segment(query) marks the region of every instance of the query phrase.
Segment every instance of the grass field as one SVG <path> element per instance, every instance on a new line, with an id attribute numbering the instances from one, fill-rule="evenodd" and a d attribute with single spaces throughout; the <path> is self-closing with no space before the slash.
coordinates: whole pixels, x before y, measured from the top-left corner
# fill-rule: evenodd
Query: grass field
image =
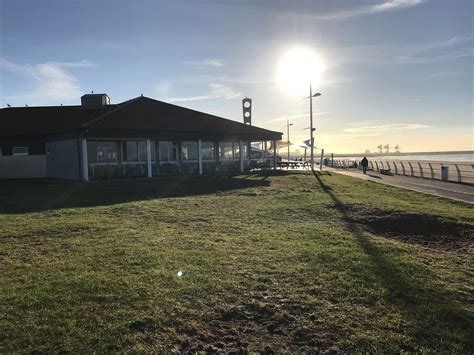
<path id="1" fill-rule="evenodd" d="M 279 351 L 312 350 L 385 352 L 430 351 L 449 353 L 468 353 L 474 351 L 473 334 L 473 254 L 474 209 L 469 205 L 334 174 L 280 173 L 276 174 L 227 177 L 187 177 L 142 181 L 100 182 L 85 184 L 54 182 L 0 181 L 0 314 L 0 352 L 72 352 L 195 351 Z"/>

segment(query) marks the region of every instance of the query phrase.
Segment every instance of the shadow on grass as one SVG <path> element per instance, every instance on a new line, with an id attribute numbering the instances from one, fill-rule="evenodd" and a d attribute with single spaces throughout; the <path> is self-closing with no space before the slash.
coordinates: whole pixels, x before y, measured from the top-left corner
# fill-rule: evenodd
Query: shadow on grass
<path id="1" fill-rule="evenodd" d="M 0 213 L 15 214 L 44 211 L 65 208 L 103 206 L 127 202 L 149 200 L 164 197 L 179 197 L 201 195 L 270 185 L 270 181 L 262 179 L 252 179 L 253 175 L 245 176 L 184 176 L 164 177 L 147 180 L 98 181 L 87 183 L 52 181 L 5 180 L 0 182 Z M 269 175 L 256 174 L 257 177 Z"/>
<path id="2" fill-rule="evenodd" d="M 421 284 L 415 270 L 410 270 L 411 278 L 406 277 L 407 265 L 399 264 L 391 260 L 389 255 L 384 254 L 380 247 L 371 242 L 366 231 L 353 221 L 347 211 L 349 210 L 330 187 L 326 185 L 320 177 L 321 173 L 312 171 L 320 187 L 332 200 L 335 208 L 340 213 L 346 229 L 356 240 L 360 247 L 369 258 L 372 264 L 372 271 L 386 291 L 386 300 L 404 314 L 413 324 L 415 331 L 413 345 L 422 345 L 419 343 L 430 343 L 436 337 L 442 337 L 447 334 L 433 333 L 434 330 L 448 332 L 462 338 L 464 351 L 469 351 L 473 349 L 472 331 L 472 320 L 468 312 L 459 306 L 452 293 L 447 290 L 432 287 Z M 404 351 L 416 351 L 416 348 L 408 346 Z"/>

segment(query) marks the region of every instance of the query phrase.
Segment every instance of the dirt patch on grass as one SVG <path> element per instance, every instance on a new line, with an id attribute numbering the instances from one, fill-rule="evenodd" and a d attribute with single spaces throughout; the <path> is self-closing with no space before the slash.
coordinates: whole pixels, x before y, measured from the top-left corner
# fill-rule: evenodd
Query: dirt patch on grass
<path id="1" fill-rule="evenodd" d="M 336 208 L 345 215 L 346 221 L 359 225 L 370 232 L 405 242 L 417 244 L 431 248 L 462 252 L 468 252 L 472 253 L 474 250 L 474 228 L 470 225 L 461 223 L 454 220 L 435 215 L 420 213 L 408 213 L 400 211 L 389 211 L 376 208 L 369 208 L 363 205 L 333 205 L 332 208 Z"/>
<path id="2" fill-rule="evenodd" d="M 266 292 L 251 293 L 244 296 L 246 300 L 237 304 L 215 307 L 213 312 L 205 316 L 199 324 L 181 326 L 177 331 L 181 336 L 176 350 L 180 352 L 192 353 L 202 351 L 210 353 L 222 352 L 240 354 L 246 354 L 253 352 L 268 354 L 284 352 L 327 350 L 336 342 L 336 334 L 343 335 L 344 331 L 335 325 L 323 321 L 316 310 L 303 303 L 286 298 L 282 295 L 277 293 L 270 294 Z"/>

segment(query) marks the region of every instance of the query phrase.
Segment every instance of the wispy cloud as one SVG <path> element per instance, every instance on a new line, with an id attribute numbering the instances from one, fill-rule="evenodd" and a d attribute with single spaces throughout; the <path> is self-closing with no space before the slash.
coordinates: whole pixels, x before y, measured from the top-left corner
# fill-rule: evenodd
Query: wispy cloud
<path id="1" fill-rule="evenodd" d="M 341 58 L 334 62 L 334 66 L 340 66 L 346 63 L 360 63 L 385 66 L 390 65 L 423 64 L 473 56 L 474 52 L 474 36 L 470 35 L 453 37 L 435 41 L 405 45 L 388 45 L 360 46 L 336 47 L 332 49 L 334 57 Z"/>
<path id="2" fill-rule="evenodd" d="M 411 7 L 416 6 L 426 1 L 424 0 L 389 0 L 382 3 L 374 5 L 360 7 L 348 10 L 339 11 L 332 13 L 321 15 L 313 15 L 309 16 L 320 20 L 340 20 L 354 17 L 359 16 L 382 13 L 387 12 L 393 11 L 400 10 Z"/>
<path id="3" fill-rule="evenodd" d="M 184 61 L 185 64 L 189 64 L 198 66 L 217 67 L 222 67 L 226 64 L 225 63 L 223 60 L 213 58 L 215 59 L 206 59 L 198 61 Z"/>
<path id="4" fill-rule="evenodd" d="M 473 36 L 458 36 L 447 39 L 417 45 L 417 46 L 406 47 L 403 54 L 393 57 L 395 61 L 401 64 L 423 63 L 432 62 L 465 57 L 472 56 L 474 52 L 474 49 L 472 45 L 474 38 Z"/>
<path id="5" fill-rule="evenodd" d="M 309 113 L 304 113 L 306 114 L 298 114 L 294 115 L 282 116 L 263 122 L 262 123 L 262 124 L 278 122 L 282 122 L 288 120 L 286 119 L 292 120 L 302 118 L 307 118 L 309 117 Z M 324 112 L 313 112 L 313 115 L 326 115 L 330 114 L 329 110 Z"/>
<path id="6" fill-rule="evenodd" d="M 204 95 L 197 96 L 183 97 L 174 97 L 166 99 L 166 101 L 171 102 L 179 102 L 196 101 L 216 99 L 223 99 L 227 100 L 242 96 L 242 93 L 233 89 L 232 87 L 224 85 L 218 84 L 210 84 L 208 93 Z"/>
<path id="7" fill-rule="evenodd" d="M 359 79 L 352 77 L 331 77 L 321 80 L 321 84 L 320 86 L 325 88 L 328 87 L 334 87 L 343 86 L 343 85 L 357 81 Z"/>
<path id="8" fill-rule="evenodd" d="M 64 68 L 86 68 L 97 67 L 96 63 L 89 60 L 80 60 L 82 61 L 74 62 L 47 62 L 47 64 L 54 65 Z"/>
<path id="9" fill-rule="evenodd" d="M 373 132 L 383 131 L 398 130 L 413 130 L 425 128 L 429 128 L 432 126 L 421 124 L 388 124 L 386 125 L 379 125 L 369 126 L 350 128 L 343 129 L 344 132 L 368 133 Z"/>
<path id="10" fill-rule="evenodd" d="M 159 99 L 164 98 L 168 96 L 171 88 L 173 85 L 173 81 L 169 80 L 164 80 L 157 82 L 154 87 L 153 90 L 155 94 Z"/>
<path id="11" fill-rule="evenodd" d="M 430 77 L 435 78 L 447 78 L 458 77 L 464 75 L 468 75 L 468 73 L 454 72 L 437 72 L 431 74 Z"/>
<path id="12" fill-rule="evenodd" d="M 20 102 L 31 103 L 41 102 L 56 103 L 63 100 L 78 100 L 82 93 L 82 90 L 77 79 L 66 69 L 73 68 L 88 68 L 97 66 L 93 62 L 86 60 L 75 62 L 55 62 L 51 61 L 32 65 L 28 64 L 23 65 L 14 63 L 4 58 L 0 58 L 0 69 L 13 73 L 24 78 L 26 86 L 31 86 L 25 92 L 14 95 L 6 96 L 7 100 Z"/>

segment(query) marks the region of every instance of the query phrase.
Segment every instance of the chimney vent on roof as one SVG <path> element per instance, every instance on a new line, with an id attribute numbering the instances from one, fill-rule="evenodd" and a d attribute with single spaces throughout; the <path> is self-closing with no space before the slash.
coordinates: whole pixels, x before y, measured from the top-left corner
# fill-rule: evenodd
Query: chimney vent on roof
<path id="1" fill-rule="evenodd" d="M 91 108 L 101 108 L 105 106 L 110 105 L 110 99 L 107 94 L 86 94 L 81 97 L 81 106 L 88 109 Z"/>

